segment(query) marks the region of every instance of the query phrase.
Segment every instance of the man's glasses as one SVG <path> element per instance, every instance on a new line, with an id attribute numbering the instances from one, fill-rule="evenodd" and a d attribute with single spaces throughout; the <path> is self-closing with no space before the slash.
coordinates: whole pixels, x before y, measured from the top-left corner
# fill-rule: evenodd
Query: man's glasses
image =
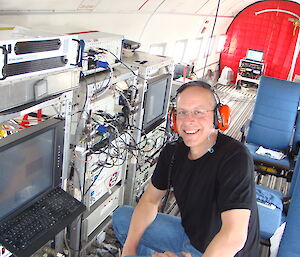
<path id="1" fill-rule="evenodd" d="M 184 110 L 180 110 L 176 112 L 176 113 L 179 118 L 184 118 L 188 117 L 188 116 L 190 113 L 193 114 L 194 117 L 199 118 L 204 117 L 208 112 L 215 111 L 213 110 L 198 110 L 188 111 Z"/>

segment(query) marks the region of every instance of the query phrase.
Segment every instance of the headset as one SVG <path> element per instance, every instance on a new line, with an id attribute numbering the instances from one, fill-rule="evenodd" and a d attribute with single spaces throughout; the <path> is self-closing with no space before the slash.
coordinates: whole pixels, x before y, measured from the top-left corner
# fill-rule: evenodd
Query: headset
<path id="1" fill-rule="evenodd" d="M 230 124 L 230 118 L 231 110 L 229 106 L 221 103 L 219 97 L 213 89 L 207 82 L 200 80 L 194 80 L 196 81 L 191 81 L 184 84 L 177 89 L 176 97 L 185 89 L 192 86 L 196 86 L 210 90 L 216 101 L 216 105 L 214 109 L 214 128 L 219 130 L 224 131 L 228 129 Z M 173 106 L 169 114 L 170 126 L 175 133 L 179 133 L 178 132 L 176 124 L 176 111 L 174 107 Z"/>

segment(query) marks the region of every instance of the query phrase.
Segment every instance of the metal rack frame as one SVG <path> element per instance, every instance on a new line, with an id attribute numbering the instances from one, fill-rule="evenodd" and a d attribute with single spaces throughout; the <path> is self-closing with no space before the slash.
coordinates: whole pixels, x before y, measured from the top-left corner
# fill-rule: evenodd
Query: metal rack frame
<path id="1" fill-rule="evenodd" d="M 138 100 L 139 105 L 138 107 L 139 111 L 134 115 L 134 119 L 135 125 L 137 129 L 133 132 L 133 137 L 136 142 L 141 142 L 142 138 L 142 133 L 143 121 L 145 110 L 144 103 L 147 91 L 147 82 L 150 80 L 166 74 L 171 74 L 171 81 L 173 76 L 174 68 L 174 63 L 172 58 L 163 56 L 157 56 L 149 54 L 145 52 L 136 51 L 131 57 L 127 57 L 121 58 L 126 65 L 138 70 L 137 78 Z M 135 158 L 132 158 L 129 162 L 127 180 L 125 192 L 125 196 L 124 200 L 125 204 L 134 205 L 136 204 L 136 194 L 142 189 L 136 179 L 140 174 L 137 174 L 137 162 Z M 170 100 L 171 87 L 170 89 L 168 99 Z M 148 136 L 152 133 L 150 132 L 152 131 L 148 132 Z M 143 187 L 147 184 L 143 183 Z M 171 82 L 170 88 L 172 85 L 172 80 Z M 151 175 L 149 173 L 149 178 Z"/>

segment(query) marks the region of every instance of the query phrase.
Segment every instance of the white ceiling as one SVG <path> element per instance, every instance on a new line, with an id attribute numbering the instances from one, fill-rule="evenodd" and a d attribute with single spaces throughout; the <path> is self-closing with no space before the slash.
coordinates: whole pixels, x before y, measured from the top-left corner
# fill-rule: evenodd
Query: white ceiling
<path id="1" fill-rule="evenodd" d="M 220 35 L 225 34 L 228 27 L 236 15 L 246 7 L 258 1 L 255 0 L 0 0 L 0 25 L 16 25 L 30 28 L 43 29 L 57 33 L 97 30 L 124 35 L 124 37 L 142 43 L 143 50 L 147 50 L 151 44 L 158 44 L 163 43 L 167 45 L 166 54 L 172 55 L 173 50 L 172 46 L 178 40 L 204 38 L 208 37 L 211 33 L 217 8 L 220 1 L 218 16 L 219 18 L 214 29 L 214 35 Z M 294 1 L 300 3 L 300 0 Z"/>
<path id="2" fill-rule="evenodd" d="M 156 12 L 157 13 L 167 14 L 188 15 L 192 16 L 203 15 L 214 15 L 218 4 L 218 0 L 62 0 L 50 0 L 46 1 L 36 0 L 16 0 L 12 1 L 4 0 L 0 0 L 0 10 L 1 14 L 9 14 L 21 12 L 28 13 L 52 13 L 71 12 L 75 13 L 82 12 L 105 13 L 127 13 L 144 14 Z M 220 0 L 219 16 L 234 16 L 247 6 L 258 1 L 254 0 Z M 300 3 L 300 0 L 296 0 L 296 2 Z"/>

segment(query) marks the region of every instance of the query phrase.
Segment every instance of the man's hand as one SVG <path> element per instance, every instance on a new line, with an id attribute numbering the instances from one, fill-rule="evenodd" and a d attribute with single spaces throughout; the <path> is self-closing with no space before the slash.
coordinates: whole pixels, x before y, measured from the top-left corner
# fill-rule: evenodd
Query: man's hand
<path id="1" fill-rule="evenodd" d="M 175 253 L 168 251 L 167 251 L 163 253 L 156 253 L 153 255 L 151 256 L 154 257 L 178 257 Z M 182 256 L 185 257 L 192 257 L 190 253 L 186 252 L 181 252 Z"/>
<path id="2" fill-rule="evenodd" d="M 188 252 L 181 252 L 182 256 L 185 257 L 192 257 L 192 255 Z"/>
<path id="3" fill-rule="evenodd" d="M 124 247 L 122 253 L 121 257 L 130 256 L 136 256 L 136 254 L 137 256 L 136 251 L 130 251 L 128 250 L 127 252 L 126 248 L 124 251 Z"/>

